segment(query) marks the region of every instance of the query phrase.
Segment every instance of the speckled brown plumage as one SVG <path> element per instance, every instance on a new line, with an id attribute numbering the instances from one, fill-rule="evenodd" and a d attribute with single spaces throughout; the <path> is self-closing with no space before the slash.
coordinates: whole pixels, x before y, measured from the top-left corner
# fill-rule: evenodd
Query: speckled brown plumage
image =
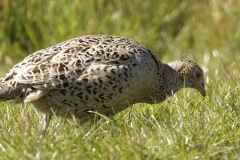
<path id="1" fill-rule="evenodd" d="M 161 102 L 183 87 L 188 87 L 197 89 L 205 97 L 203 73 L 199 66 L 195 63 L 189 60 L 179 60 L 164 64 L 159 61 L 155 54 L 139 43 L 123 37 L 103 35 L 97 36 L 84 36 L 66 41 L 45 49 L 35 52 L 13 67 L 4 77 L 0 79 L 0 101 L 11 100 L 16 103 L 26 102 L 30 102 L 36 110 L 46 115 L 44 128 L 47 128 L 49 121 L 49 117 L 54 114 L 59 116 L 66 117 L 73 115 L 81 120 L 88 119 L 93 114 L 88 111 L 96 111 L 108 115 L 124 110 L 132 104 L 144 102 L 145 103 Z"/>

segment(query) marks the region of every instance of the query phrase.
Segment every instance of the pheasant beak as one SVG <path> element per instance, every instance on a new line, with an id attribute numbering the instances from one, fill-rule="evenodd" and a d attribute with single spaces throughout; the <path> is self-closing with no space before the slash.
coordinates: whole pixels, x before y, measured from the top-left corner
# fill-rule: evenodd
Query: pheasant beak
<path id="1" fill-rule="evenodd" d="M 204 83 L 200 84 L 197 84 L 195 87 L 200 93 L 204 98 L 206 96 L 206 92 L 205 88 Z"/>

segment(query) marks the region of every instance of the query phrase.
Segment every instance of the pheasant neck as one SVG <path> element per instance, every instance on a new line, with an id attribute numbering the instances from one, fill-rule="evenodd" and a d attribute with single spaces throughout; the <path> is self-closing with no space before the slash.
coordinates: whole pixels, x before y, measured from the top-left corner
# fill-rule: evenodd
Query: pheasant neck
<path id="1" fill-rule="evenodd" d="M 172 66 L 168 64 L 165 65 L 165 70 L 164 72 L 166 80 L 166 85 L 165 89 L 166 99 L 171 96 L 180 89 L 183 88 L 184 84 L 184 81 L 181 79 L 179 74 L 177 70 L 174 67 L 176 66 Z"/>

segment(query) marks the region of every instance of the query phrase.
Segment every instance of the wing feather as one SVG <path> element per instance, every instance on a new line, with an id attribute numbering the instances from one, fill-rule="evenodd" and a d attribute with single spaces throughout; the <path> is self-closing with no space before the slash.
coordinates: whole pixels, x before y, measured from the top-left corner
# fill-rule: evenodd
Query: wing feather
<path id="1" fill-rule="evenodd" d="M 9 79 L 14 79 L 16 82 L 16 84 L 25 84 L 29 85 L 33 87 L 48 88 L 62 88 L 66 85 L 72 85 L 76 84 L 79 77 L 84 76 L 87 69 L 88 71 L 90 65 L 99 65 L 99 64 L 107 66 L 119 65 L 123 64 L 124 65 L 132 64 L 137 58 L 135 53 L 140 52 L 144 54 L 149 51 L 143 46 L 138 43 L 122 37 L 102 36 L 83 36 L 83 37 L 72 39 L 67 41 L 45 49 L 38 51 L 32 54 L 27 57 L 21 62 L 12 68 L 12 69 L 3 79 L 3 81 L 7 81 Z M 130 50 L 130 48 L 134 48 L 134 50 Z"/>

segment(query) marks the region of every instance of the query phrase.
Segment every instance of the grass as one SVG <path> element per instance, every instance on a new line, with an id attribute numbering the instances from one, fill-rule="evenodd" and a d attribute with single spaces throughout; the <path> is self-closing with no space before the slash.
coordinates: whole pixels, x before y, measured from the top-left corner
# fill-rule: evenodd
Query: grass
<path id="1" fill-rule="evenodd" d="M 109 1 L 102 0 L 98 1 L 92 0 L 81 1 L 73 0 L 45 1 L 37 2 L 33 0 L 22 0 L 14 1 L 2 0 L 0 4 L 0 47 L 1 75 L 5 74 L 15 63 L 21 60 L 27 55 L 37 50 L 77 36 L 88 34 L 109 34 L 126 36 L 147 46 L 156 53 L 163 63 L 182 58 L 188 58 L 196 61 L 203 67 L 206 83 L 207 96 L 204 100 L 195 90 L 183 89 L 175 95 L 162 103 L 153 105 L 145 104 L 137 104 L 109 119 L 102 115 L 103 120 L 99 123 L 87 124 L 80 126 L 73 120 L 54 117 L 47 131 L 43 132 L 39 131 L 38 126 L 40 120 L 38 115 L 29 104 L 14 105 L 8 102 L 1 102 L 0 113 L 0 151 L 1 159 L 107 159 L 239 159 L 240 155 L 240 83 L 240 70 L 239 65 L 240 53 L 240 21 L 240 3 L 231 0 L 207 1 L 142 1 L 138 0 L 130 1 Z"/>
<path id="2" fill-rule="evenodd" d="M 2 159 L 104 159 L 238 159 L 240 155 L 240 128 L 240 124 L 239 89 L 235 86 L 236 81 L 226 78 L 218 79 L 218 83 L 207 86 L 207 97 L 204 99 L 197 93 L 193 90 L 189 91 L 185 89 L 180 92 L 161 104 L 147 105 L 149 104 L 137 104 L 127 110 L 117 114 L 112 120 L 103 116 L 103 121 L 98 124 L 86 124 L 82 126 L 78 126 L 73 120 L 64 120 L 55 116 L 47 132 L 41 132 L 38 130 L 39 118 L 33 109 L 27 104 L 11 106 L 8 102 L 3 102 L 0 111 L 1 115 L 0 138 L 0 153 Z M 219 90 L 219 85 L 222 86 Z"/>

